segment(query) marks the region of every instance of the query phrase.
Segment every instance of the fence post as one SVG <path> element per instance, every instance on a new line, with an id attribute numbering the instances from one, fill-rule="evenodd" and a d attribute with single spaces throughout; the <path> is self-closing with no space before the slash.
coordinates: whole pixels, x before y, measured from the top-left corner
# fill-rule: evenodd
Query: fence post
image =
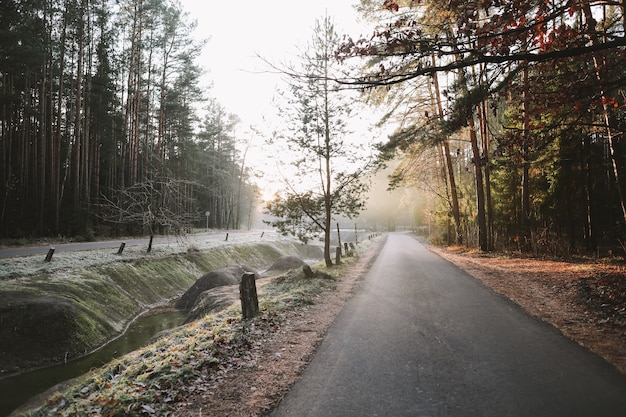
<path id="1" fill-rule="evenodd" d="M 117 254 L 120 255 L 122 254 L 125 247 L 125 242 L 121 242 L 120 246 L 118 250 Z"/>
<path id="2" fill-rule="evenodd" d="M 55 249 L 54 247 L 51 247 L 48 252 L 45 258 L 45 262 L 50 262 L 54 253 Z"/>
<path id="3" fill-rule="evenodd" d="M 243 318 L 246 319 L 250 319 L 256 316 L 259 312 L 258 300 L 256 288 L 255 277 L 254 273 L 247 273 L 242 276 L 240 287 L 240 295 Z"/>
<path id="4" fill-rule="evenodd" d="M 341 264 L 341 247 L 339 246 L 337 247 L 336 248 L 336 264 Z"/>
<path id="5" fill-rule="evenodd" d="M 340 227 L 338 221 L 337 223 L 337 228 L 338 242 L 338 246 L 339 256 L 341 256 L 342 246 L 340 231 Z"/>

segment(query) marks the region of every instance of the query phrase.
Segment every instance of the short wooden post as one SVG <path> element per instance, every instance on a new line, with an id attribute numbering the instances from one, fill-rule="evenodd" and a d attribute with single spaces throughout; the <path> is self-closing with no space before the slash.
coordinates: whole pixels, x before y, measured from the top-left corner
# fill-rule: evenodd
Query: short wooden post
<path id="1" fill-rule="evenodd" d="M 315 277 L 315 274 L 312 269 L 308 264 L 304 264 L 302 269 L 306 278 L 311 278 Z"/>
<path id="2" fill-rule="evenodd" d="M 229 235 L 229 233 L 226 233 L 225 241 L 228 241 Z"/>
<path id="3" fill-rule="evenodd" d="M 45 258 L 45 262 L 50 262 L 54 253 L 55 249 L 56 248 L 52 247 L 50 248 L 49 248 L 48 252 Z"/>
<path id="4" fill-rule="evenodd" d="M 259 311 L 258 300 L 255 279 L 255 275 L 252 273 L 247 273 L 242 276 L 242 279 L 240 285 L 240 295 L 243 318 L 246 319 L 250 319 L 258 315 Z"/>
<path id="5" fill-rule="evenodd" d="M 348 243 L 346 242 L 344 242 L 344 252 L 343 252 L 347 257 L 348 255 Z"/>
<path id="6" fill-rule="evenodd" d="M 341 264 L 341 248 L 339 245 L 336 249 L 336 264 Z"/>
<path id="7" fill-rule="evenodd" d="M 355 251 L 355 246 L 351 241 L 349 245 L 351 250 L 354 251 Z"/>
<path id="8" fill-rule="evenodd" d="M 337 228 L 338 242 L 338 246 L 339 256 L 341 256 L 342 245 L 340 231 L 340 227 L 338 221 L 337 223 Z"/>
<path id="9" fill-rule="evenodd" d="M 264 234 L 264 230 L 261 235 L 261 238 L 263 238 Z"/>
<path id="10" fill-rule="evenodd" d="M 125 247 L 125 242 L 121 242 L 120 246 L 117 252 L 118 255 L 121 255 L 122 254 Z"/>

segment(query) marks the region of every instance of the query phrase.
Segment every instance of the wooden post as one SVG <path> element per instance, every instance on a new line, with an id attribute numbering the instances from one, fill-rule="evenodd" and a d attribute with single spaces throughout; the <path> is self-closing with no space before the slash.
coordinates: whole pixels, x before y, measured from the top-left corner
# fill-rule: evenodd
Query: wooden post
<path id="1" fill-rule="evenodd" d="M 341 247 L 342 245 L 340 233 L 339 223 L 337 221 L 337 225 L 338 241 L 338 248 L 339 256 L 341 256 Z"/>
<path id="2" fill-rule="evenodd" d="M 341 248 L 339 245 L 336 249 L 336 264 L 341 264 Z"/>
<path id="3" fill-rule="evenodd" d="M 261 235 L 261 238 L 263 238 L 264 234 L 264 230 Z"/>
<path id="4" fill-rule="evenodd" d="M 355 244 L 358 245 L 358 236 L 357 225 L 355 222 Z"/>
<path id="5" fill-rule="evenodd" d="M 250 319 L 258 315 L 259 311 L 258 300 L 256 288 L 255 277 L 254 273 L 247 273 L 242 276 L 242 279 L 240 285 L 240 295 L 243 318 L 246 319 Z"/>
<path id="6" fill-rule="evenodd" d="M 148 248 L 147 249 L 147 253 L 151 253 L 152 246 L 153 242 L 153 238 L 154 236 L 155 235 L 151 234 L 149 240 Z"/>
<path id="7" fill-rule="evenodd" d="M 45 262 L 50 262 L 54 253 L 55 249 L 54 247 L 51 247 L 48 252 L 45 258 Z"/>
<path id="8" fill-rule="evenodd" d="M 315 274 L 312 269 L 308 264 L 304 264 L 306 265 L 303 265 L 303 271 L 306 278 L 311 278 L 315 277 Z"/>
<path id="9" fill-rule="evenodd" d="M 125 247 L 125 242 L 121 242 L 120 246 L 118 250 L 117 254 L 120 255 L 122 254 Z"/>
<path id="10" fill-rule="evenodd" d="M 225 241 L 228 241 L 229 235 L 229 233 L 226 233 Z"/>
<path id="11" fill-rule="evenodd" d="M 348 256 L 348 243 L 346 242 L 344 242 L 344 252 L 343 252 L 345 256 Z"/>

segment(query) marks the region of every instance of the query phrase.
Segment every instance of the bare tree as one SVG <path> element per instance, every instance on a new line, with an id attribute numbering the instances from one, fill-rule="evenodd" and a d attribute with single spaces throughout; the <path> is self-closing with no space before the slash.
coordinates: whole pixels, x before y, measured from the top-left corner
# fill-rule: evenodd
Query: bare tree
<path id="1" fill-rule="evenodd" d="M 112 223 L 132 225 L 141 228 L 142 232 L 149 234 L 150 238 L 148 252 L 150 252 L 154 233 L 163 232 L 173 233 L 178 236 L 184 235 L 194 222 L 201 218 L 201 214 L 195 207 L 197 206 L 193 200 L 190 190 L 198 185 L 193 182 L 168 178 L 145 181 L 126 188 L 119 191 L 117 201 L 104 197 L 103 219 Z"/>

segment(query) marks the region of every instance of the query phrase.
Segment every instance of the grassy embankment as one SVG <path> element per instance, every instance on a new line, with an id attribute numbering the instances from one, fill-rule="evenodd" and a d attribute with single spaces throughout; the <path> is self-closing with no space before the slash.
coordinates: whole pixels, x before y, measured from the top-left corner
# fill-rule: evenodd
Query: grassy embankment
<path id="1" fill-rule="evenodd" d="M 71 261 L 61 268 L 53 262 L 47 270 L 45 265 L 29 275 L 17 274 L 0 278 L 0 372 L 7 374 L 37 366 L 59 362 L 80 356 L 94 349 L 123 332 L 128 323 L 139 314 L 157 305 L 166 303 L 184 292 L 204 273 L 226 266 L 243 264 L 255 269 L 264 269 L 282 255 L 306 256 L 306 248 L 297 243 L 286 241 L 218 246 L 206 251 L 191 251 L 183 253 L 126 258 L 100 265 L 73 267 Z M 88 251 L 79 256 L 95 256 Z"/>
<path id="2" fill-rule="evenodd" d="M 81 416 L 96 415 L 119 416 L 146 414 L 155 416 L 165 415 L 192 390 L 207 389 L 214 374 L 232 366 L 247 348 L 280 327 L 286 313 L 313 304 L 316 297 L 336 288 L 336 282 L 349 267 L 355 258 L 348 258 L 345 263 L 328 270 L 321 267 L 316 277 L 307 279 L 301 271 L 293 271 L 273 279 L 259 290 L 260 316 L 246 322 L 242 318 L 238 301 L 220 313 L 212 314 L 169 333 L 151 344 L 114 361 L 104 367 L 84 376 L 62 391 L 54 393 L 43 405 L 20 414 L 24 416 Z"/>

